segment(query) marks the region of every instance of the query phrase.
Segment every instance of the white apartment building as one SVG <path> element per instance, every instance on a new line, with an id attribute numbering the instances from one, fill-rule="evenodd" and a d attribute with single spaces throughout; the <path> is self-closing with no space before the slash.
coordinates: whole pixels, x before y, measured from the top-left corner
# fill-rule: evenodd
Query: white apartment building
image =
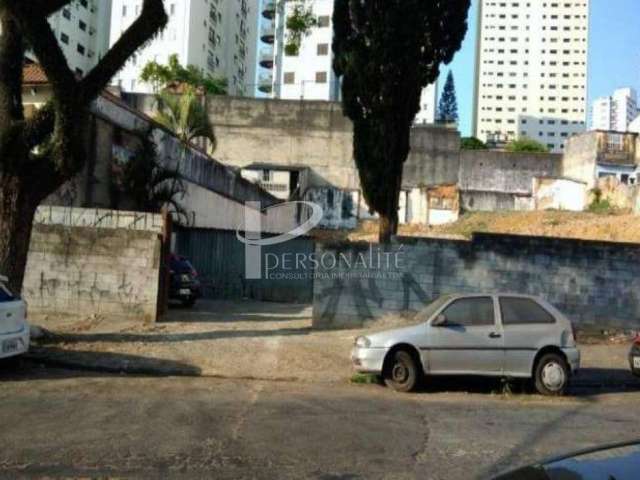
<path id="1" fill-rule="evenodd" d="M 49 22 L 70 67 L 78 75 L 83 76 L 94 67 L 106 52 L 109 46 L 109 28 L 111 5 L 111 0 L 76 0 L 49 17 Z M 35 60 L 32 54 L 27 55 Z"/>
<path id="2" fill-rule="evenodd" d="M 260 86 L 265 85 L 271 80 L 273 97 L 283 99 L 322 100 L 337 101 L 340 96 L 340 83 L 332 68 L 333 55 L 332 50 L 333 27 L 332 22 L 333 8 L 334 4 L 333 0 L 312 0 L 307 3 L 317 20 L 317 24 L 302 41 L 299 51 L 296 55 L 287 54 L 285 47 L 287 42 L 286 18 L 293 10 L 295 2 L 284 2 L 280 4 L 272 23 L 264 22 L 261 39 L 268 43 L 270 34 L 274 36 L 274 67 L 272 75 L 266 72 L 260 80 Z"/>
<path id="3" fill-rule="evenodd" d="M 177 54 L 182 66 L 193 65 L 199 68 L 206 74 L 227 78 L 230 95 L 244 95 L 252 93 L 255 75 L 256 62 L 257 30 L 260 0 L 165 0 L 165 6 L 170 20 L 164 31 L 130 59 L 113 80 L 114 84 L 129 92 L 153 93 L 153 86 L 140 81 L 140 74 L 145 65 L 151 60 L 165 65 L 172 54 Z M 140 14 L 143 0 L 113 0 L 110 41 L 112 45 Z"/>
<path id="4" fill-rule="evenodd" d="M 332 52 L 333 30 L 332 19 L 335 0 L 310 0 L 305 3 L 316 18 L 317 24 L 302 41 L 299 51 L 294 55 L 287 54 L 285 47 L 287 43 L 286 19 L 296 5 L 292 1 L 279 3 L 269 0 L 263 0 L 263 17 L 260 37 L 262 44 L 260 49 L 261 67 L 258 76 L 258 91 L 276 98 L 285 99 L 339 101 L 341 96 L 340 81 L 333 70 L 333 56 Z M 423 90 L 421 101 L 421 110 L 416 118 L 416 123 L 434 123 L 436 114 L 436 85 L 430 85 Z"/>
<path id="5" fill-rule="evenodd" d="M 562 152 L 567 137 L 586 131 L 587 109 L 587 66 L 589 42 L 589 0 L 481 0 L 478 18 L 478 31 L 476 61 L 476 76 L 473 131 L 476 137 L 488 143 L 500 143 L 514 139 L 529 137 L 546 145 L 554 152 Z"/>
<path id="6" fill-rule="evenodd" d="M 637 94 L 633 88 L 623 88 L 615 91 L 612 96 L 598 98 L 593 102 L 592 111 L 591 128 L 594 130 L 606 130 L 620 132 L 625 132 L 629 131 L 630 125 L 640 113 L 638 109 Z"/>
<path id="7" fill-rule="evenodd" d="M 436 122 L 437 108 L 437 82 L 430 85 L 423 89 L 420 102 L 420 109 L 414 121 L 415 124 L 432 124 Z"/>

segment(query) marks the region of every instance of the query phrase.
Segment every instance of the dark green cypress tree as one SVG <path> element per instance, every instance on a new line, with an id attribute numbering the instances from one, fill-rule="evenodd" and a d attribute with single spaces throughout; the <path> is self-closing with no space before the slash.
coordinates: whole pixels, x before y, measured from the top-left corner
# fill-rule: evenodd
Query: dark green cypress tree
<path id="1" fill-rule="evenodd" d="M 458 115 L 458 109 L 455 85 L 453 74 L 450 70 L 447 77 L 447 78 L 439 104 L 438 109 L 438 122 L 445 123 L 457 123 L 459 118 Z"/>
<path id="2" fill-rule="evenodd" d="M 334 70 L 342 79 L 343 111 L 354 123 L 354 155 L 360 177 L 364 197 L 371 209 L 380 215 L 380 241 L 385 244 L 397 233 L 399 196 L 402 182 L 403 167 L 410 150 L 410 132 L 415 116 L 419 110 L 422 89 L 438 78 L 440 65 L 451 62 L 467 31 L 467 17 L 471 0 L 336 0 L 334 10 Z"/>

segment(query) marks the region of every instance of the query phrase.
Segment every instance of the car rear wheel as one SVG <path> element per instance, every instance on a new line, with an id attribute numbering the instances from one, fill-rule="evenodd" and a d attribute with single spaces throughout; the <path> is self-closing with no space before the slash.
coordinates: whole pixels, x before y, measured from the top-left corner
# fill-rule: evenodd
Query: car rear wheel
<path id="1" fill-rule="evenodd" d="M 383 373 L 384 380 L 386 385 L 396 391 L 401 392 L 409 392 L 414 390 L 419 382 L 420 370 L 415 360 L 411 354 L 404 350 L 400 350 L 393 353 Z"/>
<path id="2" fill-rule="evenodd" d="M 560 354 L 550 353 L 542 356 L 539 360 L 535 368 L 534 379 L 535 388 L 540 394 L 548 396 L 559 396 L 564 394 L 569 380 L 569 369 L 565 360 Z"/>

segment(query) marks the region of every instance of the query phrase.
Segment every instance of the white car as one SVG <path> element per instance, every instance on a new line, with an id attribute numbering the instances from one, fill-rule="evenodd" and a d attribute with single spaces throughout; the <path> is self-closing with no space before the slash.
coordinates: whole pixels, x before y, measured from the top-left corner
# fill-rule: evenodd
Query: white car
<path id="1" fill-rule="evenodd" d="M 0 275 L 0 359 L 16 356 L 27 352 L 29 348 L 30 338 L 30 329 L 26 320 L 27 314 L 27 307 L 24 301 L 14 296 L 7 287 L 8 279 Z"/>
<path id="2" fill-rule="evenodd" d="M 515 378 L 532 378 L 539 393 L 547 395 L 559 395 L 564 392 L 570 378 L 580 367 L 580 353 L 577 348 L 572 324 L 564 315 L 546 301 L 532 296 L 512 294 L 479 294 L 475 295 L 448 295 L 440 297 L 416 315 L 414 326 L 385 331 L 357 338 L 351 355 L 356 371 L 383 375 L 387 385 L 398 391 L 412 391 L 424 375 L 476 375 Z"/>

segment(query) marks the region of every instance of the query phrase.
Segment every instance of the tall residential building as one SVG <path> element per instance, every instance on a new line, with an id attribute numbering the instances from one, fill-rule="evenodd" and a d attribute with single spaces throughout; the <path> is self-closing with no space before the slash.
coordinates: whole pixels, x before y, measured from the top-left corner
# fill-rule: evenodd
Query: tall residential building
<path id="1" fill-rule="evenodd" d="M 333 69 L 333 55 L 332 51 L 333 31 L 332 19 L 334 7 L 334 0 L 308 0 L 305 4 L 316 18 L 316 26 L 311 28 L 308 35 L 303 37 L 299 50 L 294 53 L 287 51 L 288 35 L 285 21 L 297 4 L 292 1 L 278 2 L 271 0 L 262 0 L 262 23 L 260 33 L 261 45 L 259 49 L 260 68 L 257 77 L 258 91 L 265 95 L 275 98 L 283 99 L 340 101 L 341 91 L 340 81 Z M 422 95 L 421 110 L 416 119 L 416 123 L 435 123 L 435 103 L 436 93 L 435 84 L 425 88 Z"/>
<path id="2" fill-rule="evenodd" d="M 431 124 L 435 123 L 437 114 L 437 83 L 434 83 L 423 89 L 420 102 L 420 109 L 414 121 L 415 124 Z"/>
<path id="3" fill-rule="evenodd" d="M 529 1 L 515 0 L 503 1 L 481 0 L 478 21 L 474 124 L 474 135 L 483 141 L 499 143 L 524 137 L 532 138 L 546 145 L 554 152 L 562 152 L 567 137 L 586 131 L 587 109 L 587 69 L 589 38 L 589 0 L 533 0 Z"/>
<path id="4" fill-rule="evenodd" d="M 124 68 L 114 78 L 113 83 L 120 86 L 124 91 L 149 93 L 153 92 L 153 86 L 142 82 L 139 77 L 144 66 L 151 60 L 165 65 L 172 54 L 176 54 L 182 66 L 194 65 L 205 73 L 226 78 L 228 82 L 230 96 L 251 94 L 255 82 L 257 30 L 260 0 L 165 0 L 165 5 L 170 20 L 164 31 L 128 61 Z M 121 35 L 140 14 L 142 6 L 141 0 L 113 0 L 110 43 L 114 44 Z"/>
<path id="5" fill-rule="evenodd" d="M 109 40 L 111 0 L 76 0 L 49 17 L 49 22 L 54 33 L 71 69 L 79 76 L 83 76 L 95 66 L 109 48 Z M 29 52 L 27 56 L 35 60 L 35 56 Z"/>
<path id="6" fill-rule="evenodd" d="M 591 128 L 594 130 L 607 130 L 621 132 L 625 132 L 629 131 L 630 124 L 634 121 L 640 112 L 638 109 L 637 94 L 633 88 L 623 88 L 615 91 L 612 96 L 598 98 L 593 103 L 592 111 Z"/>
<path id="7" fill-rule="evenodd" d="M 261 39 L 268 40 L 270 34 L 274 34 L 274 69 L 272 77 L 272 93 L 275 98 L 286 99 L 321 100 L 338 100 L 340 96 L 340 83 L 332 68 L 333 55 L 332 50 L 333 29 L 332 20 L 334 0 L 310 0 L 307 4 L 317 21 L 317 25 L 311 29 L 308 35 L 303 38 L 299 50 L 295 55 L 287 51 L 286 47 L 288 35 L 286 25 L 286 19 L 291 13 L 295 6 L 295 2 L 280 2 L 272 25 L 264 24 Z"/>

